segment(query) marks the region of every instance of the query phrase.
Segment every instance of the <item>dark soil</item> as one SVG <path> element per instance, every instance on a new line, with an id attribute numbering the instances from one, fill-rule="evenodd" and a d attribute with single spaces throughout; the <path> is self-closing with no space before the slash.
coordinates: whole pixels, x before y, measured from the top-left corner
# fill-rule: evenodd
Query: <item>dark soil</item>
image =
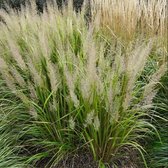
<path id="1" fill-rule="evenodd" d="M 82 151 L 79 152 L 66 157 L 55 166 L 51 168 L 99 168 L 98 162 L 95 161 L 91 153 Z M 110 164 L 106 164 L 106 168 L 116 168 L 114 165 L 114 162 L 116 166 L 117 164 L 117 168 L 140 168 L 144 168 L 143 164 L 140 164 L 141 162 L 140 158 L 137 152 L 137 151 L 130 150 L 132 151 L 122 151 L 123 156 L 120 157 L 111 163 Z M 37 165 L 37 168 L 44 168 L 47 162 L 47 160 L 42 162 Z"/>
<path id="2" fill-rule="evenodd" d="M 98 168 L 98 163 L 94 161 L 94 160 L 91 154 L 87 153 L 80 153 L 76 154 L 72 156 L 70 156 L 61 161 L 58 165 L 53 168 Z"/>

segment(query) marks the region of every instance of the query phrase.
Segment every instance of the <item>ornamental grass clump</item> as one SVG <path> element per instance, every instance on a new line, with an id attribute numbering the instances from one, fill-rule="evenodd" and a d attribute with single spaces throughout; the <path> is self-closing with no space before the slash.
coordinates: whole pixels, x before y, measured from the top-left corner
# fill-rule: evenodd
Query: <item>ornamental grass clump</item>
<path id="1" fill-rule="evenodd" d="M 23 147 L 18 151 L 22 154 L 27 154 L 26 164 L 30 163 L 36 166 L 41 163 L 46 163 L 44 167 L 51 167 L 55 165 L 66 156 L 78 150 L 86 149 L 92 152 L 95 159 L 103 163 L 115 162 L 123 152 L 129 149 L 136 149 L 140 154 L 146 166 L 146 162 L 143 154 L 145 151 L 141 143 L 150 134 L 158 131 L 155 128 L 149 121 L 153 116 L 149 109 L 152 105 L 152 100 L 156 93 L 159 80 L 166 70 L 166 63 L 161 63 L 155 72 L 145 77 L 149 79 L 147 83 L 141 82 L 140 78 L 153 48 L 154 39 L 148 39 L 146 40 L 138 39 L 125 47 L 118 41 L 109 41 L 95 28 L 94 21 L 89 24 L 86 24 L 84 8 L 78 15 L 72 8 L 72 4 L 70 3 L 60 11 L 53 5 L 48 5 L 46 10 L 39 17 L 33 4 L 17 12 L 12 10 L 7 13 L 3 11 L 0 13 L 5 23 L 1 23 L 0 36 L 0 77 L 5 83 L 10 92 L 15 95 L 17 101 L 24 105 L 24 111 L 30 118 L 22 129 L 20 141 Z M 21 118 L 26 116 L 20 115 Z"/>

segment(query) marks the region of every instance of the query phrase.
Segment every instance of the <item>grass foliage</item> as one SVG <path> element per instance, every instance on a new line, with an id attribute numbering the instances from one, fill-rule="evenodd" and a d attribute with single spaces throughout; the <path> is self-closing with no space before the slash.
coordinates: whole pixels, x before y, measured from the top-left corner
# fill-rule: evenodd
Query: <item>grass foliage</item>
<path id="1" fill-rule="evenodd" d="M 162 167 L 167 168 L 168 166 L 168 152 L 167 154 L 168 148 L 168 101 L 167 97 L 168 93 L 168 87 L 167 83 L 168 79 L 167 73 L 162 79 L 163 86 L 162 87 L 159 91 L 159 92 L 155 98 L 154 101 L 156 105 L 156 110 L 162 118 L 157 119 L 157 129 L 159 130 L 162 141 L 159 141 L 156 137 L 149 142 L 152 143 L 148 146 L 148 150 L 149 156 L 148 156 L 150 163 L 150 167 L 153 168 L 158 168 Z M 163 119 L 164 117 L 164 121 Z"/>
<path id="2" fill-rule="evenodd" d="M 33 3 L 20 11 L 11 10 L 7 13 L 1 9 L 0 14 L 3 21 L 0 24 L 0 79 L 2 83 L 0 87 L 1 91 L 0 100 L 0 143 L 1 147 L 0 156 L 0 167 L 25 167 L 29 165 L 36 167 L 45 163 L 45 167 L 52 167 L 65 157 L 80 150 L 87 150 L 91 151 L 95 159 L 102 163 L 110 163 L 111 161 L 115 164 L 117 160 L 122 158 L 123 151 L 136 149 L 141 156 L 145 166 L 147 166 L 144 156 L 145 150 L 142 144 L 149 135 L 157 134 L 159 136 L 154 124 L 150 122 L 153 117 L 159 115 L 153 111 L 149 110 L 153 107 L 152 101 L 158 91 L 160 78 L 166 73 L 166 64 L 163 54 L 165 50 L 164 46 L 160 47 L 154 34 L 152 38 L 144 38 L 142 35 L 130 41 L 126 45 L 119 39 L 114 37 L 113 28 L 110 28 L 111 31 L 110 36 L 103 32 L 101 26 L 97 24 L 102 18 L 98 15 L 93 18 L 89 24 L 86 23 L 86 3 L 80 14 L 76 13 L 70 3 L 60 11 L 56 5 L 48 4 L 47 9 L 39 16 Z M 117 36 L 120 37 L 121 29 L 117 28 L 119 32 Z M 158 32 L 163 33 L 162 27 Z M 110 20 L 114 15 L 110 13 Z M 132 27 L 128 28 L 131 34 Z M 105 8 L 107 4 L 101 5 Z M 121 24 L 126 23 L 121 20 Z M 150 62 L 151 59 L 156 61 Z M 152 70 L 149 66 L 153 66 Z"/>

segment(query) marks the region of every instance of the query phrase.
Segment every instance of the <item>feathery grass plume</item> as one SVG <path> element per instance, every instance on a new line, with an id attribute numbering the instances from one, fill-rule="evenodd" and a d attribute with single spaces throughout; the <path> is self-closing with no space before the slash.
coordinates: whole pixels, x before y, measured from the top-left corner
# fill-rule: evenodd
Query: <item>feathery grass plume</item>
<path id="1" fill-rule="evenodd" d="M 156 70 L 156 75 L 149 73 L 143 73 L 144 76 L 152 80 L 156 76 L 155 84 L 151 83 L 143 82 L 141 78 L 149 57 L 153 54 L 153 42 L 149 39 L 131 41 L 129 45 L 124 45 L 117 39 L 110 38 L 101 31 L 102 26 L 96 27 L 94 19 L 98 19 L 102 22 L 102 17 L 110 16 L 103 21 L 108 23 L 108 18 L 115 22 L 113 31 L 118 31 L 121 36 L 123 32 L 122 24 L 126 28 L 128 23 L 128 32 L 130 36 L 134 33 L 138 18 L 141 6 L 137 7 L 137 2 L 133 1 L 120 2 L 115 0 L 107 3 L 102 2 L 100 7 L 108 13 L 100 13 L 99 18 L 92 18 L 92 22 L 87 26 L 85 19 L 85 13 L 84 8 L 78 15 L 73 9 L 72 2 L 65 6 L 60 10 L 53 5 L 48 4 L 45 11 L 40 16 L 32 5 L 28 6 L 17 13 L 11 10 L 7 13 L 3 13 L 3 18 L 6 24 L 0 30 L 0 36 L 2 36 L 0 43 L 0 62 L 2 65 L 0 69 L 1 74 L 0 79 L 3 79 L 11 93 L 15 92 L 15 95 L 20 98 L 19 100 L 26 108 L 25 115 L 29 115 L 31 121 L 23 131 L 20 140 L 24 147 L 20 150 L 23 155 L 25 147 L 29 154 L 26 163 L 30 163 L 34 166 L 37 167 L 47 159 L 45 168 L 56 166 L 58 162 L 71 152 L 77 150 L 81 144 L 92 151 L 94 158 L 103 162 L 116 162 L 116 158 L 121 159 L 121 151 L 126 148 L 135 149 L 140 153 L 146 166 L 144 155 L 144 149 L 141 143 L 149 135 L 156 131 L 155 127 L 149 122 L 151 115 L 148 111 L 140 106 L 143 98 L 147 98 L 145 87 L 152 84 L 150 93 L 155 92 L 155 85 L 159 81 L 163 71 L 163 67 L 159 64 Z M 113 7 L 112 16 L 109 10 L 112 5 Z M 121 19 L 121 24 L 117 27 L 118 19 Z M 117 8 L 115 10 L 113 4 L 117 4 Z M 20 116 L 24 121 L 24 115 Z"/>
<path id="2" fill-rule="evenodd" d="M 0 58 L 0 63 L 1 67 L 0 72 L 6 83 L 6 84 L 12 91 L 16 91 L 15 82 L 14 78 L 13 78 L 9 72 L 9 67 L 6 62 L 3 58 Z"/>
<path id="3" fill-rule="evenodd" d="M 26 69 L 26 66 L 24 61 L 18 50 L 19 49 L 15 46 L 17 45 L 13 43 L 11 38 L 7 40 L 9 41 L 7 42 L 9 46 L 11 53 L 11 54 L 14 58 L 14 59 L 17 63 L 17 64 L 22 70 Z"/>
<path id="4" fill-rule="evenodd" d="M 149 82 L 144 88 L 144 103 L 147 104 L 152 104 L 152 101 L 155 96 L 156 95 L 159 88 L 155 88 L 159 82 L 162 76 L 164 76 L 164 75 L 167 71 L 167 63 L 163 63 L 157 71 L 150 77 L 150 81 Z"/>
<path id="5" fill-rule="evenodd" d="M 94 119 L 94 123 L 93 124 L 96 131 L 98 131 L 100 126 L 100 122 L 98 117 L 97 115 Z"/>
<path id="6" fill-rule="evenodd" d="M 69 91 L 70 96 L 72 101 L 77 109 L 78 105 L 79 107 L 79 101 L 75 93 L 75 81 L 74 83 L 75 79 L 71 76 L 73 75 L 69 73 L 66 67 L 64 70 L 67 84 Z"/>
<path id="7" fill-rule="evenodd" d="M 93 110 L 87 114 L 87 119 L 86 117 L 85 125 L 83 126 L 88 127 L 86 126 L 92 124 L 92 122 L 93 118 L 94 120 L 94 110 Z"/>
<path id="8" fill-rule="evenodd" d="M 127 56 L 126 61 L 126 66 L 125 64 L 127 74 L 128 82 L 126 89 L 126 93 L 124 101 L 124 107 L 127 109 L 130 104 L 130 102 L 132 97 L 131 95 L 135 85 L 135 83 L 137 79 L 140 75 L 142 71 L 143 70 L 152 48 L 152 41 L 151 41 L 147 44 L 145 43 L 140 46 L 141 45 L 137 44 L 136 43 L 135 50 Z"/>
<path id="9" fill-rule="evenodd" d="M 69 125 L 70 129 L 74 130 L 75 128 L 75 122 L 73 118 L 70 118 L 69 121 Z"/>
<path id="10" fill-rule="evenodd" d="M 10 70 L 13 76 L 17 82 L 20 86 L 21 87 L 23 88 L 26 87 L 26 83 L 24 79 L 21 75 L 17 70 L 15 67 L 10 67 Z"/>

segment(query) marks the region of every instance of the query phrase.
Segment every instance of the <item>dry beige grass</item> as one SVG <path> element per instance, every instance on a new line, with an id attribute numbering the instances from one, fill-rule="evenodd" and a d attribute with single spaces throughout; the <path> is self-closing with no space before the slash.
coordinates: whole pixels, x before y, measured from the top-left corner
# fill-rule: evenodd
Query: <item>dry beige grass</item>
<path id="1" fill-rule="evenodd" d="M 139 0 L 141 1 L 135 0 L 92 0 L 92 15 L 99 18 L 99 23 L 103 28 L 110 29 L 116 35 L 120 37 L 121 36 L 128 40 L 128 39 L 132 39 L 138 33 L 144 33 L 146 37 L 147 36 L 153 36 L 157 35 L 163 37 L 165 37 L 165 33 L 167 33 L 167 26 L 168 28 L 167 21 L 168 17 L 166 14 L 167 4 L 166 0 L 150 0 L 147 4 L 146 0 Z"/>

